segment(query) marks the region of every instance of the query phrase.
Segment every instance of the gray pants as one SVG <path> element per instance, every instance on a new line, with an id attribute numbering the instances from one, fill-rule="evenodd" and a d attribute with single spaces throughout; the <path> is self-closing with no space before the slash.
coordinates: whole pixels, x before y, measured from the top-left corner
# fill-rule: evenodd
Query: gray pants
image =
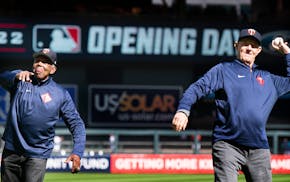
<path id="1" fill-rule="evenodd" d="M 219 141 L 213 144 L 213 150 L 212 152 L 214 172 L 215 178 L 215 182 L 237 182 L 238 180 L 239 171 L 242 171 L 244 174 L 247 182 L 271 182 L 272 180 L 271 166 L 270 157 L 270 149 L 251 149 L 233 144 L 223 141 Z"/>
<path id="2" fill-rule="evenodd" d="M 7 150 L 4 149 L 2 156 L 1 167 L 1 182 L 43 182 L 46 169 L 46 165 L 47 159 L 29 158 L 25 157 L 21 155 L 19 155 L 11 151 Z"/>

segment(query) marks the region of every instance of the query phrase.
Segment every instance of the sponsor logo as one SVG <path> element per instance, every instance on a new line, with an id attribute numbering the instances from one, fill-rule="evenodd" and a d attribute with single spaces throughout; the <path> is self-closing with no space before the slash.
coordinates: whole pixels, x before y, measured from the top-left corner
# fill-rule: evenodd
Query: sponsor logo
<path id="1" fill-rule="evenodd" d="M 106 125 L 126 123 L 131 125 L 134 123 L 149 125 L 151 123 L 157 124 L 157 122 L 160 127 L 162 122 L 165 125 L 170 122 L 176 110 L 177 105 L 177 101 L 180 97 L 181 91 L 180 87 L 161 86 L 123 85 L 90 85 L 89 92 L 89 119 L 92 123 L 98 125 L 102 123 L 106 123 Z"/>
<path id="2" fill-rule="evenodd" d="M 246 76 L 242 75 L 238 75 L 238 78 L 244 78 Z"/>
<path id="3" fill-rule="evenodd" d="M 44 48 L 49 48 L 58 53 L 69 53 L 67 54 L 75 53 L 79 53 L 81 50 L 81 30 L 79 26 L 71 25 L 49 25 L 45 24 L 47 25 L 35 25 L 33 28 L 33 49 L 34 51 L 38 51 Z"/>

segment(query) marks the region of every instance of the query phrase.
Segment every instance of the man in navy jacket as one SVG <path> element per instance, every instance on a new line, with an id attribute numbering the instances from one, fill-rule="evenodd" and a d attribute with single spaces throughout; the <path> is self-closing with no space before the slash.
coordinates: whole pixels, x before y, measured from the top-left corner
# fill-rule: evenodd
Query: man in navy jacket
<path id="1" fill-rule="evenodd" d="M 7 117 L 6 127 L 2 138 L 5 144 L 2 156 L 1 167 L 1 181 L 6 182 L 16 182 L 20 181 L 29 182 L 39 182 L 43 181 L 45 174 L 47 158 L 49 158 L 52 152 L 54 144 L 53 141 L 55 134 L 55 127 L 60 118 L 62 118 L 72 135 L 74 144 L 72 154 L 67 158 L 66 162 L 72 161 L 72 173 L 78 172 L 80 168 L 80 160 L 84 151 L 86 138 L 84 122 L 80 116 L 69 93 L 52 79 L 51 75 L 55 73 L 57 69 L 57 54 L 47 48 L 33 54 L 34 59 L 32 72 L 19 70 L 10 71 L 6 71 L 0 74 L 0 82 L 1 86 L 10 92 L 11 100 L 10 110 Z"/>
<path id="2" fill-rule="evenodd" d="M 215 181 L 222 182 L 233 182 L 237 181 L 238 171 L 243 170 L 247 181 L 256 182 L 268 182 L 272 181 L 270 158 L 270 152 L 266 132 L 266 123 L 273 107 L 279 96 L 283 95 L 290 91 L 290 49 L 285 41 L 278 44 L 271 43 L 274 49 L 284 54 L 287 62 L 288 77 L 274 75 L 264 70 L 260 70 L 254 62 L 257 55 L 262 51 L 261 42 L 261 36 L 259 32 L 253 29 L 243 29 L 240 33 L 239 40 L 233 44 L 237 52 L 237 58 L 231 62 L 220 63 L 213 67 L 198 80 L 190 85 L 185 91 L 181 99 L 176 113 L 172 121 L 176 131 L 185 130 L 187 125 L 191 107 L 197 100 L 208 94 L 217 92 L 222 93 L 215 97 L 216 111 L 216 120 L 214 121 L 213 138 L 213 145 L 212 152 Z"/>

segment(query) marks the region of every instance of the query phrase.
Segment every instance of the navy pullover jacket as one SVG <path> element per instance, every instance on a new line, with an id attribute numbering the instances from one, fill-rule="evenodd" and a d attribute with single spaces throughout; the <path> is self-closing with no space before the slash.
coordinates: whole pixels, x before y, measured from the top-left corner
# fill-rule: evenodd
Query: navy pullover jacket
<path id="1" fill-rule="evenodd" d="M 67 90 L 66 90 L 56 83 L 51 77 L 44 82 L 38 83 L 35 79 L 32 83 L 19 81 L 15 79 L 16 74 L 21 70 L 16 70 L 11 72 L 7 71 L 0 74 L 0 84 L 10 92 L 11 101 L 10 110 L 7 118 L 6 127 L 2 138 L 5 142 L 5 148 L 27 157 L 40 158 L 46 158 L 50 157 L 54 145 L 53 141 L 55 134 L 55 126 L 61 116 L 72 134 L 74 145 L 72 153 L 82 157 L 85 147 L 86 136 L 85 135 L 85 127 L 84 123 L 76 109 L 72 99 Z"/>
<path id="2" fill-rule="evenodd" d="M 182 111 L 188 115 L 189 115 L 192 104 L 196 103 L 196 101 L 207 94 L 219 92 L 219 96 L 216 95 L 215 101 L 216 107 L 216 121 L 214 122 L 213 137 L 213 142 L 220 141 L 227 141 L 251 148 L 259 148 L 268 149 L 269 147 L 266 132 L 266 123 L 273 107 L 279 96 L 280 96 L 290 91 L 290 54 L 286 54 L 287 66 L 287 77 L 278 76 L 272 74 L 267 71 L 257 69 L 257 65 L 254 65 L 252 69 L 238 60 L 236 60 L 229 62 L 220 63 L 213 67 L 202 77 L 186 89 L 179 103 L 177 111 Z"/>

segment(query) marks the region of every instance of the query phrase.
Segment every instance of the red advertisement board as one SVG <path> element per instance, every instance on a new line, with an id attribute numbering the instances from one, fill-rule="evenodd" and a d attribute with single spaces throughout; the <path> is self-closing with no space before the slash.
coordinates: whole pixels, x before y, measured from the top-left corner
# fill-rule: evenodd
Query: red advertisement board
<path id="1" fill-rule="evenodd" d="M 290 174 L 290 155 L 272 155 L 271 163 L 272 171 L 273 174 Z"/>
<path id="2" fill-rule="evenodd" d="M 176 174 L 185 173 L 200 173 L 209 174 L 213 173 L 213 171 L 211 155 L 205 154 L 201 155 L 183 154 L 112 154 L 111 157 L 111 173 L 172 173 L 170 174 L 178 173 Z"/>
<path id="3" fill-rule="evenodd" d="M 201 154 L 197 155 L 193 154 L 111 154 L 111 173 L 156 173 L 179 174 L 213 174 L 212 158 L 210 154 Z M 272 159 L 271 163 L 272 167 L 272 174 L 290 174 L 290 155 L 272 155 Z"/>

